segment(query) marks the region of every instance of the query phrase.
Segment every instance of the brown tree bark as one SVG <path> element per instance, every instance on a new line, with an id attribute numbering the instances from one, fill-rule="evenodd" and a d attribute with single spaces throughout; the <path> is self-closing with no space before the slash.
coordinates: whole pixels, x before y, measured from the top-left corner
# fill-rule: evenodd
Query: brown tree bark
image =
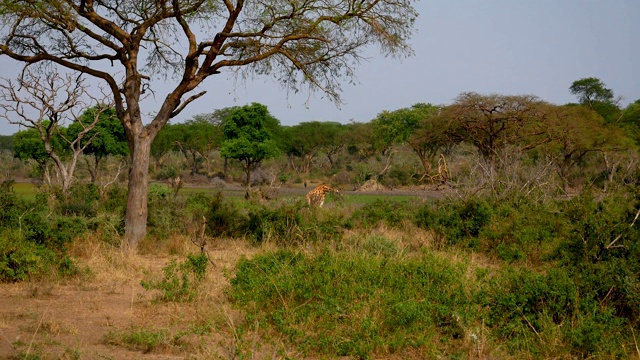
<path id="1" fill-rule="evenodd" d="M 128 189 L 127 206 L 125 216 L 125 234 L 126 244 L 130 250 L 134 251 L 139 243 L 146 235 L 148 209 L 147 203 L 148 181 L 148 173 L 150 162 L 150 149 L 153 137 L 143 135 L 136 137 L 131 153 L 131 163 L 128 180 L 129 182 Z"/>

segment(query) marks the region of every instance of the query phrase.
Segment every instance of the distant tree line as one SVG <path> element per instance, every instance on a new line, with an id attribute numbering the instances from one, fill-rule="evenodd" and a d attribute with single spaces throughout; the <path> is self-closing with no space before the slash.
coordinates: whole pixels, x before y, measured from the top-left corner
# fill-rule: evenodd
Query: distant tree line
<path id="1" fill-rule="evenodd" d="M 391 186 L 399 186 L 425 183 L 429 181 L 446 182 L 450 176 L 442 171 L 443 163 L 461 144 L 476 150 L 481 161 L 489 168 L 500 167 L 506 151 L 524 154 L 527 162 L 551 162 L 564 190 L 569 191 L 572 181 L 588 164 L 599 163 L 604 176 L 612 176 L 620 162 L 620 154 L 636 149 L 640 141 L 640 99 L 621 109 L 619 100 L 598 78 L 584 78 L 574 82 L 568 90 L 578 98 L 578 104 L 553 105 L 532 95 L 514 95 L 463 93 L 450 105 L 416 104 L 406 108 L 382 112 L 369 122 L 342 124 L 335 122 L 310 121 L 283 127 L 264 105 L 256 103 L 216 110 L 211 113 L 198 115 L 181 123 L 167 124 L 158 134 L 151 146 L 152 173 L 162 179 L 182 175 L 217 177 L 230 182 L 229 171 L 236 166 L 245 174 L 241 180 L 249 189 L 252 184 L 252 175 L 266 159 L 278 162 L 277 175 L 282 183 L 289 177 L 326 179 L 332 177 L 335 181 L 357 185 L 373 178 Z M 86 110 L 68 126 L 57 124 L 54 132 L 44 137 L 42 129 L 32 127 L 10 136 L 0 137 L 0 148 L 12 150 L 15 157 L 35 162 L 41 174 L 46 174 L 53 154 L 67 162 L 74 158 L 69 139 L 77 139 L 80 133 L 95 121 L 95 125 L 78 141 L 92 182 L 98 178 L 102 163 L 106 157 L 127 155 L 129 150 L 123 128 L 111 108 L 92 107 Z M 167 154 L 180 154 L 185 168 L 167 170 L 163 165 Z M 45 129 L 52 124 L 50 119 L 43 119 L 39 126 Z M 413 154 L 411 160 L 407 162 L 407 154 Z"/>

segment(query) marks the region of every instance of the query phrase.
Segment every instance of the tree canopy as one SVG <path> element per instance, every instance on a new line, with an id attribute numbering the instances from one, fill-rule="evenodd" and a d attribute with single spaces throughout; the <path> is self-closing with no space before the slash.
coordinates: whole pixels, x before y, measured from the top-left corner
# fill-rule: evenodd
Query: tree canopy
<path id="1" fill-rule="evenodd" d="M 261 104 L 255 103 L 235 109 L 229 116 L 225 121 L 222 129 L 225 138 L 222 143 L 221 154 L 226 157 L 242 161 L 245 167 L 246 175 L 246 185 L 248 189 L 251 187 L 251 171 L 255 169 L 257 165 L 264 160 L 274 157 L 280 153 L 277 143 L 273 140 L 273 136 L 270 129 L 279 126 L 279 121 L 269 114 L 267 107 Z"/>

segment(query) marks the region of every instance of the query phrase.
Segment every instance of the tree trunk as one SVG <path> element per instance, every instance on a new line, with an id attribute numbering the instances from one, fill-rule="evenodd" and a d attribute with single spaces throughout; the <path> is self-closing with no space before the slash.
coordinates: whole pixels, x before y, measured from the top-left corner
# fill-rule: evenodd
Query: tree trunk
<path id="1" fill-rule="evenodd" d="M 152 138 L 147 136 L 136 136 L 131 150 L 131 163 L 129 172 L 128 191 L 125 219 L 125 242 L 128 246 L 130 250 L 135 251 L 138 244 L 146 235 L 147 218 L 148 212 L 147 203 L 148 181 L 148 175 L 150 160 L 150 150 Z"/>
<path id="2" fill-rule="evenodd" d="M 251 189 L 251 164 L 250 160 L 246 160 L 246 187 L 248 193 Z"/>

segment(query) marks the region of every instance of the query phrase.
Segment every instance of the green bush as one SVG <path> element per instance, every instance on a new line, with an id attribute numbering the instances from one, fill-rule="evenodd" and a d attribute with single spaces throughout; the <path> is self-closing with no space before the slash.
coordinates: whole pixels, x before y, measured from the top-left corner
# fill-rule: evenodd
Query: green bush
<path id="1" fill-rule="evenodd" d="M 476 315 L 463 284 L 464 268 L 449 265 L 441 260 L 427 256 L 421 259 L 388 261 L 384 256 L 373 256 L 355 253 L 336 253 L 325 252 L 316 256 L 310 256 L 288 250 L 282 250 L 239 261 L 235 275 L 231 280 L 230 299 L 246 311 L 251 321 L 270 326 L 282 333 L 305 355 L 344 356 L 368 358 L 377 353 L 395 352 L 408 347 L 419 347 L 433 342 L 440 335 L 451 336 L 454 340 L 464 338 L 464 326 Z"/>
<path id="2" fill-rule="evenodd" d="M 63 251 L 57 251 L 40 244 L 29 241 L 17 230 L 6 230 L 0 232 L 0 282 L 13 282 L 22 281 L 54 275 L 65 276 L 72 276 L 77 274 L 79 270 L 71 258 Z"/>
<path id="3" fill-rule="evenodd" d="M 9 227 L 13 224 L 17 224 L 22 213 L 26 208 L 24 201 L 21 200 L 14 191 L 13 188 L 14 181 L 10 180 L 4 180 L 0 185 L 0 228 L 5 227 Z"/>
<path id="4" fill-rule="evenodd" d="M 141 285 L 147 290 L 160 290 L 162 293 L 160 300 L 165 301 L 178 302 L 191 301 L 196 297 L 199 286 L 204 278 L 209 260 L 205 254 L 189 254 L 184 262 L 179 264 L 173 259 L 167 266 L 163 268 L 163 278 L 160 280 L 145 280 L 141 281 Z"/>
<path id="5" fill-rule="evenodd" d="M 246 220 L 246 215 L 240 212 L 233 202 L 226 200 L 222 192 L 218 191 L 211 197 L 206 214 L 207 226 L 206 230 L 208 235 L 216 237 L 225 236 L 243 236 L 243 231 L 242 227 Z"/>
<path id="6" fill-rule="evenodd" d="M 129 331 L 111 331 L 105 334 L 103 341 L 107 344 L 112 345 L 122 345 L 128 348 L 128 349 L 140 351 L 144 353 L 148 353 L 161 346 L 168 346 L 169 338 L 169 333 L 165 330 L 152 330 L 141 327 L 136 327 Z"/>
<path id="7" fill-rule="evenodd" d="M 367 228 L 376 226 L 381 223 L 384 223 L 389 226 L 394 227 L 400 227 L 405 219 L 410 219 L 410 212 L 407 204 L 403 202 L 376 199 L 373 203 L 365 205 L 353 212 L 350 222 L 357 224 L 361 227 Z"/>
<path id="8" fill-rule="evenodd" d="M 56 262 L 54 252 L 44 247 L 25 240 L 17 231 L 11 232 L 4 232 L 0 234 L 0 282 L 12 282 L 23 281 L 50 273 Z"/>
<path id="9" fill-rule="evenodd" d="M 59 195 L 61 200 L 59 212 L 63 215 L 81 216 L 91 218 L 96 216 L 96 208 L 100 199 L 99 188 L 93 184 L 74 184 L 69 190 L 68 196 Z"/>
<path id="10" fill-rule="evenodd" d="M 574 275 L 570 269 L 554 269 L 545 274 L 537 274 L 526 269 L 505 271 L 489 282 L 488 293 L 484 293 L 483 304 L 489 311 L 486 323 L 502 338 L 506 338 L 512 353 L 524 352 L 542 354 L 550 348 L 539 338 L 555 337 L 558 343 L 563 345 L 565 351 L 583 358 L 597 355 L 604 356 L 623 356 L 628 339 L 624 333 L 626 320 L 615 315 L 612 308 L 601 302 L 604 297 L 599 297 L 589 290 L 591 286 Z"/>
<path id="11" fill-rule="evenodd" d="M 301 243 L 301 233 L 302 217 L 300 213 L 302 206 L 300 202 L 290 205 L 286 205 L 272 209 L 264 206 L 252 208 L 249 212 L 246 227 L 247 234 L 257 242 L 261 242 L 270 240 L 283 245 Z"/>
<path id="12" fill-rule="evenodd" d="M 427 203 L 416 212 L 414 219 L 415 224 L 421 227 L 433 230 L 445 236 L 447 240 L 450 244 L 456 244 L 466 239 L 468 244 L 473 247 L 477 246 L 478 242 L 471 240 L 477 239 L 481 232 L 490 222 L 493 209 L 489 203 L 481 199 L 469 199 L 465 201 L 451 202 L 443 202 Z"/>

